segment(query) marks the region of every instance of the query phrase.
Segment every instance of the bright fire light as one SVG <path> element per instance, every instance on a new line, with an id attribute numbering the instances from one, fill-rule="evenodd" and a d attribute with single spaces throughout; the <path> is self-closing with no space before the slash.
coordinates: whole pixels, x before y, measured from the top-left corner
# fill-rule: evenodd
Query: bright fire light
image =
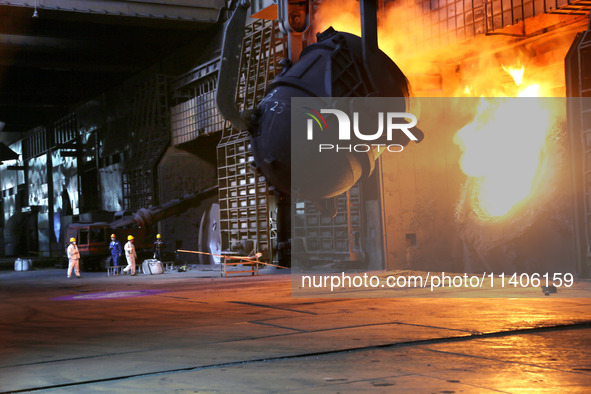
<path id="1" fill-rule="evenodd" d="M 515 100 L 499 98 L 495 99 L 480 97 L 481 102 L 473 122 L 459 131 L 454 138 L 454 142 L 459 145 L 463 153 L 460 161 L 460 165 L 465 174 L 474 178 L 471 198 L 475 213 L 483 220 L 488 220 L 506 215 L 511 209 L 530 196 L 535 186 L 536 176 L 543 167 L 543 151 L 547 135 L 555 121 L 553 112 L 544 106 L 543 100 Z M 515 86 L 505 90 L 519 97 L 540 97 L 541 87 L 539 83 L 524 84 L 525 67 L 519 65 L 509 66 L 502 65 L 502 69 L 513 78 Z M 491 84 L 491 89 L 499 90 Z"/>
<path id="2" fill-rule="evenodd" d="M 463 152 L 460 162 L 461 167 L 465 174 L 475 179 L 471 197 L 475 212 L 482 220 L 505 215 L 517 204 L 530 195 L 540 166 L 541 153 L 546 139 L 546 135 L 552 123 L 552 114 L 536 100 L 519 101 L 513 100 L 483 98 L 478 113 L 473 122 L 460 130 L 453 141 L 460 146 Z M 529 114 L 524 120 L 523 113 Z"/>
<path id="3" fill-rule="evenodd" d="M 510 76 L 511 75 L 514 81 L 517 86 L 521 85 L 521 84 L 523 80 L 523 76 L 525 69 L 523 66 L 514 68 L 512 67 L 507 67 L 503 65 L 502 66 L 503 70 L 507 72 Z"/>
<path id="4" fill-rule="evenodd" d="M 467 70 L 462 76 L 463 81 L 457 87 L 455 95 L 461 97 L 480 97 L 481 103 L 472 123 L 466 126 L 455 135 L 454 142 L 459 145 L 463 153 L 459 163 L 465 174 L 472 178 L 471 201 L 474 211 L 482 220 L 492 220 L 506 215 L 512 208 L 532 195 L 536 179 L 543 178 L 544 159 L 543 152 L 547 135 L 556 120 L 556 115 L 552 109 L 544 107 L 544 100 L 514 100 L 488 99 L 484 97 L 536 97 L 553 96 L 549 86 L 528 76 L 528 71 L 532 72 L 534 65 L 525 66 L 516 52 L 515 64 L 500 64 L 485 58 L 477 60 L 475 69 Z M 395 29 L 407 25 L 403 22 L 421 13 L 421 10 L 390 7 L 380 21 L 378 35 L 380 48 L 397 63 L 413 83 L 413 74 L 426 73 L 425 69 L 435 59 L 416 55 L 416 47 L 408 40 L 405 32 Z M 319 32 L 331 25 L 337 30 L 360 35 L 359 3 L 355 1 L 328 0 L 319 7 L 315 22 Z M 438 58 L 435 63 L 442 63 L 446 53 L 452 58 L 457 54 L 451 45 L 436 48 Z M 528 118 L 517 122 L 512 121 L 523 118 L 525 112 Z M 423 29 L 429 32 L 429 24 Z M 508 83 L 507 74 L 512 78 Z"/>

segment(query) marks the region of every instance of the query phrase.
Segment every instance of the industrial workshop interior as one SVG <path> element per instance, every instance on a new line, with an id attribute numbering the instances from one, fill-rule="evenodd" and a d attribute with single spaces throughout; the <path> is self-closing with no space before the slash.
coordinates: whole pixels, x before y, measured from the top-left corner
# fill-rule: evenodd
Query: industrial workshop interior
<path id="1" fill-rule="evenodd" d="M 591 392 L 591 0 L 0 0 L 0 393 L 177 393 L 377 392 L 382 393 Z"/>

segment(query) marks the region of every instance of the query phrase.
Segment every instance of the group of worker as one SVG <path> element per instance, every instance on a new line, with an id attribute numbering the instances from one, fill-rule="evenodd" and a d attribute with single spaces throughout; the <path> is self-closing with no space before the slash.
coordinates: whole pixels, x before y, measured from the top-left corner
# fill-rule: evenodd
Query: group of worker
<path id="1" fill-rule="evenodd" d="M 128 264 L 123 270 L 124 274 L 129 272 L 132 276 L 136 276 L 135 271 L 136 266 L 135 261 L 137 257 L 134 244 L 134 238 L 131 234 L 127 237 L 128 241 L 125 245 L 124 248 L 126 259 Z M 111 242 L 109 248 L 111 252 L 113 264 L 114 266 L 118 266 L 119 260 L 122 254 L 121 246 L 119 242 L 116 238 L 115 234 L 111 234 Z"/>
<path id="2" fill-rule="evenodd" d="M 74 271 L 77 278 L 80 278 L 79 262 L 80 258 L 80 254 L 76 243 L 76 239 L 72 237 L 70 240 L 70 244 L 67 249 L 67 255 L 69 262 L 67 274 L 67 278 L 70 279 L 73 271 Z M 137 255 L 134 244 L 134 238 L 131 234 L 127 236 L 128 241 L 123 248 L 127 262 L 127 266 L 122 270 L 125 274 L 129 273 L 131 276 L 135 276 Z M 112 258 L 113 266 L 118 266 L 120 258 L 122 255 L 121 243 L 116 239 L 116 234 L 111 234 L 111 241 L 109 247 Z M 162 262 L 162 256 L 165 245 L 160 234 L 157 234 L 155 243 L 154 244 L 154 258 Z"/>

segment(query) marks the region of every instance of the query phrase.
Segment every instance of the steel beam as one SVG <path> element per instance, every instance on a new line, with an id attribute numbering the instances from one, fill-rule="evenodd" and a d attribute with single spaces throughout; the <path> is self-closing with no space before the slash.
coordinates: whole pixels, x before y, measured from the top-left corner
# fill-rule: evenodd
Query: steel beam
<path id="1" fill-rule="evenodd" d="M 218 21 L 220 11 L 225 5 L 225 0 L 172 0 L 168 1 L 160 0 L 39 0 L 12 0 L 8 1 L 0 0 L 0 5 L 6 6 L 36 8 L 38 10 L 50 10 L 109 15 L 130 17 L 151 18 L 214 23 Z"/>

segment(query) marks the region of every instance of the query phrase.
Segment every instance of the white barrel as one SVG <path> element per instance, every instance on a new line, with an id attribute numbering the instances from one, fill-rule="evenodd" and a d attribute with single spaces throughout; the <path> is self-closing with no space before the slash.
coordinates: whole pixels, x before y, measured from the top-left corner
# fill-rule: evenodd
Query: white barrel
<path id="1" fill-rule="evenodd" d="M 164 270 L 163 266 L 161 262 L 155 259 L 148 259 L 142 262 L 142 270 L 144 274 L 163 274 Z"/>
<path id="2" fill-rule="evenodd" d="M 31 269 L 32 263 L 31 265 L 32 261 L 29 259 L 25 259 L 17 258 L 15 261 L 15 271 L 26 271 L 30 269 Z"/>

